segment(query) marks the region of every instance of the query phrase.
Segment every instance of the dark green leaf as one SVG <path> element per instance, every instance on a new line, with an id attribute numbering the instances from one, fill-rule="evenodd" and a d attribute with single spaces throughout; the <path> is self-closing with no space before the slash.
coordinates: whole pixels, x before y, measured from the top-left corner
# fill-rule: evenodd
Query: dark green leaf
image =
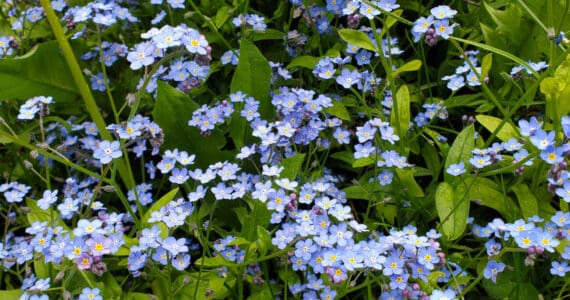
<path id="1" fill-rule="evenodd" d="M 318 57 L 310 56 L 304 55 L 306 56 L 298 56 L 293 59 L 286 68 L 291 69 L 295 67 L 300 67 L 307 68 L 312 70 L 317 63 L 318 63 L 319 59 Z"/>
<path id="2" fill-rule="evenodd" d="M 291 180 L 295 180 L 296 177 L 300 174 L 302 166 L 304 161 L 305 155 L 304 153 L 299 153 L 290 157 L 283 159 L 280 166 L 284 167 L 280 175 L 281 178 L 287 178 Z"/>
<path id="3" fill-rule="evenodd" d="M 25 99 L 41 95 L 54 97 L 55 103 L 74 100 L 79 94 L 75 84 L 65 61 L 59 51 L 58 45 L 56 41 L 51 41 L 34 47 L 28 54 L 16 59 L 9 59 L 11 58 L 0 59 L 0 101 L 16 98 Z"/>
<path id="4" fill-rule="evenodd" d="M 239 61 L 232 79 L 230 91 L 233 93 L 241 91 L 247 95 L 253 97 L 260 102 L 260 112 L 264 118 L 268 118 L 271 113 L 270 103 L 268 102 L 269 96 L 270 82 L 272 71 L 266 59 L 253 42 L 246 39 L 242 39 L 240 49 Z"/>
<path id="5" fill-rule="evenodd" d="M 193 111 L 198 108 L 198 104 L 193 101 L 185 94 L 164 82 L 159 81 L 157 98 L 154 106 L 153 115 L 154 120 L 163 129 L 164 135 L 164 143 L 162 147 L 163 150 L 176 148 L 196 155 L 196 166 L 203 168 L 217 161 L 222 161 L 231 157 L 231 153 L 219 150 L 226 144 L 226 139 L 221 131 L 216 129 L 212 130 L 207 137 L 200 133 L 199 129 L 190 126 L 186 123 L 192 116 Z"/>

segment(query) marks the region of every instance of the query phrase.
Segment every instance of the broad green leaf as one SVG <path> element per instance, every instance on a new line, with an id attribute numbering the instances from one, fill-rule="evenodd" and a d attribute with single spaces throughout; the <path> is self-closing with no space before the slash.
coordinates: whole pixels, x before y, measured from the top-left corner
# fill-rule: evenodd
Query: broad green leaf
<path id="1" fill-rule="evenodd" d="M 385 186 L 381 186 L 376 180 L 371 182 L 357 183 L 343 189 L 342 190 L 346 195 L 347 198 L 352 199 L 360 199 L 374 201 L 380 199 L 380 192 L 386 192 L 389 188 Z"/>
<path id="2" fill-rule="evenodd" d="M 517 198 L 524 218 L 527 219 L 533 216 L 538 215 L 539 211 L 538 203 L 537 199 L 526 184 L 518 184 L 511 187 L 512 191 L 514 192 Z"/>
<path id="3" fill-rule="evenodd" d="M 354 161 L 354 153 L 350 151 L 339 151 L 341 152 L 336 152 L 330 155 L 330 157 L 344 162 L 351 165 Z"/>
<path id="4" fill-rule="evenodd" d="M 416 181 L 414 177 L 414 171 L 411 169 L 395 169 L 395 172 L 403 189 L 412 197 L 423 197 L 424 194 L 422 189 Z"/>
<path id="5" fill-rule="evenodd" d="M 253 42 L 246 39 L 242 39 L 240 49 L 240 54 L 239 61 L 232 79 L 230 88 L 231 94 L 240 91 L 260 102 L 259 111 L 263 119 L 272 119 L 272 108 L 269 99 L 270 80 L 272 75 L 272 71 L 266 59 Z M 244 118 L 236 114 L 232 118 L 230 130 L 230 135 L 234 141 L 236 147 L 240 148 L 248 142 L 246 132 L 249 126 Z"/>
<path id="6" fill-rule="evenodd" d="M 281 165 L 284 168 L 280 174 L 280 178 L 287 178 L 291 180 L 295 180 L 296 176 L 300 175 L 301 170 L 305 157 L 305 153 L 299 153 L 289 157 L 282 160 Z"/>
<path id="7" fill-rule="evenodd" d="M 144 225 L 148 224 L 148 221 L 154 211 L 158 211 L 163 207 L 172 201 L 178 192 L 179 191 L 178 187 L 176 187 L 163 196 L 150 207 L 145 213 L 141 221 Z"/>
<path id="8" fill-rule="evenodd" d="M 207 272 L 202 271 L 200 276 L 196 273 L 185 274 L 181 275 L 182 280 L 175 280 L 180 286 L 184 286 L 176 296 L 175 299 L 223 299 L 232 298 L 230 292 L 228 288 L 232 289 L 236 281 L 235 277 L 228 271 L 228 276 L 220 277 L 215 271 Z M 182 284 L 182 282 L 188 280 L 190 282 Z M 211 295 L 208 297 L 205 295 Z"/>
<path id="9" fill-rule="evenodd" d="M 22 290 L 18 289 L 15 289 L 11 290 L 0 290 L 0 299 L 5 300 L 18 300 L 22 294 Z"/>
<path id="10" fill-rule="evenodd" d="M 333 105 L 334 106 L 325 108 L 325 112 L 342 120 L 347 121 L 351 121 L 351 117 L 350 114 L 343 103 L 335 100 L 332 100 Z"/>
<path id="11" fill-rule="evenodd" d="M 377 48 L 366 34 L 358 30 L 352 29 L 339 29 L 338 32 L 341 38 L 348 43 L 355 46 L 371 51 L 378 52 Z"/>
<path id="12" fill-rule="evenodd" d="M 503 141 L 507 141 L 511 138 L 519 138 L 520 136 L 518 130 L 511 124 L 506 121 L 498 132 L 497 132 L 496 136 Z M 502 121 L 503 120 L 496 117 L 485 115 L 477 115 L 476 120 L 492 133 L 496 130 Z"/>
<path id="13" fill-rule="evenodd" d="M 149 300 L 154 299 L 154 296 L 150 294 L 140 293 L 134 292 L 130 292 L 132 293 L 128 293 L 125 298 L 127 300 Z"/>
<path id="14" fill-rule="evenodd" d="M 369 157 L 362 157 L 364 158 L 359 158 L 353 161 L 352 166 L 354 168 L 364 167 L 367 166 L 375 164 L 376 162 L 375 160 Z"/>
<path id="15" fill-rule="evenodd" d="M 305 55 L 303 56 L 298 56 L 293 59 L 287 66 L 286 69 L 291 69 L 295 67 L 300 67 L 307 68 L 312 70 L 319 60 L 319 58 L 317 57 Z"/>
<path id="16" fill-rule="evenodd" d="M 451 241 L 455 240 L 461 236 L 465 231 L 469 214 L 469 199 L 466 199 L 464 194 L 455 191 L 452 185 L 446 182 L 441 182 L 438 186 L 435 193 L 435 203 L 437 212 L 441 223 L 439 227 L 444 235 Z"/>
<path id="17" fill-rule="evenodd" d="M 421 67 L 422 63 L 420 60 L 416 59 L 417 60 L 413 60 L 406 63 L 397 69 L 392 73 L 394 76 L 401 73 L 405 72 L 416 71 Z"/>
<path id="18" fill-rule="evenodd" d="M 199 268 L 206 267 L 215 267 L 222 266 L 228 264 L 228 260 L 227 260 L 221 255 L 216 255 L 218 256 L 210 257 L 201 257 L 195 260 L 194 264 Z"/>
<path id="19" fill-rule="evenodd" d="M 16 59 L 8 58 L 0 59 L 0 102 L 5 100 L 14 98 L 25 99 L 41 95 L 53 97 L 56 103 L 61 102 L 66 102 L 70 103 L 77 98 L 79 94 L 75 84 L 65 61 L 60 52 L 56 41 L 51 41 L 39 45 L 35 47 L 29 52 L 21 57 Z"/>
<path id="20" fill-rule="evenodd" d="M 260 102 L 260 112 L 263 118 L 269 118 L 271 114 L 269 99 L 270 82 L 272 71 L 267 60 L 253 42 L 246 39 L 242 39 L 240 47 L 240 54 L 239 61 L 232 79 L 230 89 L 232 94 L 240 90 L 247 95 L 253 97 Z"/>
<path id="21" fill-rule="evenodd" d="M 217 12 L 215 16 L 213 17 L 213 21 L 215 25 L 218 29 L 228 20 L 231 7 L 227 6 L 222 6 Z"/>
<path id="22" fill-rule="evenodd" d="M 472 156 L 472 151 L 474 148 L 474 125 L 470 125 L 463 129 L 457 136 L 455 140 L 449 150 L 445 163 L 444 170 L 446 170 L 450 165 L 455 164 L 462 162 L 465 164 L 465 168 L 469 171 L 469 160 Z M 456 184 L 456 181 L 452 175 L 445 173 L 444 176 L 446 182 L 450 182 L 454 181 Z"/>
<path id="23" fill-rule="evenodd" d="M 278 271 L 278 275 L 281 280 L 285 283 L 289 285 L 299 282 L 299 277 L 297 273 L 291 269 L 289 268 L 280 268 Z"/>
<path id="24" fill-rule="evenodd" d="M 395 129 L 395 133 L 402 139 L 405 137 L 410 121 L 410 98 L 409 91 L 406 85 L 402 85 L 395 95 L 394 101 L 394 105 L 392 109 L 390 124 Z"/>
<path id="25" fill-rule="evenodd" d="M 200 106 L 192 100 L 185 94 L 175 88 L 164 82 L 158 81 L 157 96 L 154 106 L 153 113 L 153 119 L 162 128 L 164 135 L 164 143 L 161 149 L 177 149 L 186 151 L 190 154 L 195 154 L 196 158 L 195 162 L 197 167 L 204 168 L 214 162 L 226 160 L 233 156 L 231 153 L 220 150 L 226 143 L 226 139 L 223 133 L 219 130 L 215 129 L 210 132 L 208 136 L 201 134 L 199 129 L 194 127 L 190 127 L 187 123 L 192 116 L 193 111 Z"/>
<path id="26" fill-rule="evenodd" d="M 521 214 L 517 204 L 509 197 L 503 194 L 499 186 L 494 182 L 488 178 L 472 176 L 463 177 L 464 183 L 458 186 L 465 187 L 464 192 L 471 202 L 494 209 L 502 215 L 505 220 L 512 221 L 521 216 Z"/>
<path id="27" fill-rule="evenodd" d="M 233 209 L 238 219 L 242 226 L 240 236 L 241 237 L 248 241 L 255 241 L 257 238 L 257 226 L 267 227 L 270 225 L 270 221 L 272 212 L 268 210 L 265 204 L 259 201 L 255 200 L 256 201 L 248 201 L 247 203 L 250 207 L 249 211 L 244 207 L 237 207 Z"/>
<path id="28" fill-rule="evenodd" d="M 105 299 L 115 299 L 119 298 L 122 294 L 122 289 L 117 280 L 110 272 L 105 272 L 102 278 L 105 287 L 102 291 L 102 293 Z"/>
<path id="29" fill-rule="evenodd" d="M 282 32 L 274 29 L 268 28 L 263 31 L 260 31 L 252 30 L 252 35 L 253 41 L 268 40 L 283 40 L 285 34 Z M 241 58 L 241 53 L 240 55 L 240 60 Z"/>

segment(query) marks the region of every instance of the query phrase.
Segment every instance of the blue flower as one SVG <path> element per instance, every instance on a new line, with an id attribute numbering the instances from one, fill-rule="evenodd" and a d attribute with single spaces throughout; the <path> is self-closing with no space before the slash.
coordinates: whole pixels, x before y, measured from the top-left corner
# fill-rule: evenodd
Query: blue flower
<path id="1" fill-rule="evenodd" d="M 350 70 L 346 68 L 342 70 L 340 75 L 336 77 L 336 82 L 341 85 L 345 88 L 349 88 L 353 85 L 359 80 L 361 79 L 361 76 L 359 72 L 355 70 L 351 72 Z"/>
<path id="2" fill-rule="evenodd" d="M 565 160 L 564 159 L 563 152 L 564 154 L 564 148 L 562 147 L 555 147 L 551 145 L 548 145 L 543 151 L 542 150 L 540 155 L 541 159 L 549 164 L 555 164 L 560 163 Z"/>
<path id="3" fill-rule="evenodd" d="M 93 155 L 94 158 L 99 160 L 102 164 L 106 164 L 110 162 L 114 159 L 122 156 L 122 152 L 120 149 L 120 144 L 118 141 L 114 141 L 110 142 L 105 140 L 105 141 L 100 142 L 98 146 Z"/>
<path id="4" fill-rule="evenodd" d="M 569 272 L 570 272 L 570 267 L 566 261 L 562 261 L 561 263 L 557 261 L 553 261 L 551 267 L 550 272 L 553 276 L 554 275 L 562 277 L 565 277 L 566 273 Z"/>
<path id="5" fill-rule="evenodd" d="M 496 283 L 496 279 L 498 274 L 504 271 L 505 268 L 505 264 L 498 262 L 494 260 L 490 260 L 486 266 L 483 272 L 483 276 L 487 279 L 491 279 L 494 283 Z"/>
<path id="6" fill-rule="evenodd" d="M 453 176 L 458 176 L 465 173 L 466 171 L 464 162 L 458 162 L 460 163 L 450 165 L 446 170 L 447 173 Z"/>
<path id="7" fill-rule="evenodd" d="M 457 11 L 452 9 L 448 6 L 444 5 L 440 5 L 440 6 L 435 7 L 430 10 L 432 16 L 433 16 L 437 19 L 441 19 L 439 20 L 451 18 L 457 13 Z"/>
<path id="8" fill-rule="evenodd" d="M 155 58 L 154 57 L 155 46 L 149 42 L 143 42 L 135 46 L 135 49 L 127 54 L 127 59 L 131 64 L 130 69 L 137 70 L 144 66 L 148 66 L 154 63 Z"/>

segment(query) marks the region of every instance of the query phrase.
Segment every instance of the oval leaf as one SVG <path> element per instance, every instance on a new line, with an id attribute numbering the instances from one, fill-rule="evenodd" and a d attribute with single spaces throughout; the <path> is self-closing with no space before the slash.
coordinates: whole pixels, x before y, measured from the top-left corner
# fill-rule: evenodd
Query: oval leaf
<path id="1" fill-rule="evenodd" d="M 376 52 L 378 51 L 376 47 L 372 42 L 368 36 L 364 33 L 358 30 L 352 29 L 339 29 L 338 32 L 341 38 L 348 43 L 361 48 L 372 51 Z"/>
<path id="2" fill-rule="evenodd" d="M 497 137 L 503 141 L 507 141 L 511 138 L 519 138 L 520 136 L 517 129 L 513 125 L 509 123 L 505 122 L 498 132 L 496 134 Z M 502 119 L 495 117 L 484 115 L 477 115 L 476 120 L 481 124 L 488 130 L 491 132 L 495 132 L 499 126 L 502 121 Z"/>
<path id="3" fill-rule="evenodd" d="M 436 189 L 435 198 L 436 209 L 441 223 L 440 226 L 442 232 L 450 241 L 459 238 L 465 230 L 469 213 L 469 201 L 464 193 L 465 192 L 460 189 L 455 193 L 453 186 L 446 182 L 442 182 Z"/>

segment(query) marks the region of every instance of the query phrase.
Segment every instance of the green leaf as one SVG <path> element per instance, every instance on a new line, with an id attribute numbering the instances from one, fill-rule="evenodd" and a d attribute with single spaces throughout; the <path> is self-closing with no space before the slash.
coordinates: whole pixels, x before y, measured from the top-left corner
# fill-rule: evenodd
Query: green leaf
<path id="1" fill-rule="evenodd" d="M 198 128 L 188 126 L 187 122 L 192 116 L 193 111 L 197 109 L 199 105 L 193 101 L 185 94 L 175 88 L 164 82 L 158 81 L 157 96 L 153 111 L 153 119 L 162 128 L 164 135 L 164 143 L 161 149 L 176 149 L 183 150 L 196 155 L 196 166 L 203 168 L 215 162 L 226 160 L 233 156 L 231 153 L 219 150 L 226 144 L 226 139 L 223 133 L 219 130 L 215 129 L 210 132 L 208 136 L 203 136 Z"/>
<path id="2" fill-rule="evenodd" d="M 506 121 L 498 132 L 497 132 L 496 136 L 503 141 L 507 141 L 511 138 L 519 138 L 520 136 L 517 129 L 511 124 Z M 488 130 L 491 132 L 495 132 L 495 131 L 503 120 L 496 117 L 485 115 L 477 115 L 476 120 L 484 126 Z"/>
<path id="3" fill-rule="evenodd" d="M 369 157 L 362 157 L 364 158 L 359 158 L 353 161 L 352 166 L 354 168 L 364 167 L 367 166 L 375 164 L 376 162 L 375 160 Z"/>
<path id="4" fill-rule="evenodd" d="M 163 207 L 173 200 L 177 193 L 178 193 L 179 189 L 180 188 L 176 187 L 169 192 L 163 196 L 150 207 L 145 213 L 141 221 L 144 225 L 149 224 L 148 221 L 154 211 L 158 211 Z"/>
<path id="5" fill-rule="evenodd" d="M 491 208 L 497 211 L 508 221 L 513 221 L 521 215 L 517 204 L 509 197 L 503 194 L 500 186 L 488 178 L 472 176 L 467 176 L 463 177 L 465 184 L 459 185 L 465 187 L 464 192 L 471 202 Z"/>
<path id="6" fill-rule="evenodd" d="M 491 53 L 489 53 L 483 57 L 481 67 L 481 79 L 483 79 L 484 80 L 488 75 L 491 68 L 493 59 L 493 54 Z"/>
<path id="7" fill-rule="evenodd" d="M 348 43 L 355 46 L 371 51 L 378 52 L 377 48 L 366 34 L 358 30 L 352 29 L 339 29 L 338 32 L 341 38 Z"/>
<path id="8" fill-rule="evenodd" d="M 283 40 L 285 34 L 282 32 L 274 29 L 268 28 L 263 31 L 260 31 L 252 30 L 252 37 L 253 41 L 268 40 Z M 240 60 L 241 58 L 241 53 L 240 55 Z"/>
<path id="9" fill-rule="evenodd" d="M 398 178 L 400 183 L 405 191 L 412 197 L 425 197 L 422 189 L 416 181 L 414 177 L 414 171 L 411 169 L 395 169 L 395 172 Z"/>
<path id="10" fill-rule="evenodd" d="M 218 28 L 219 29 L 227 21 L 229 17 L 229 13 L 231 8 L 228 6 L 222 6 L 217 12 L 215 16 L 213 17 L 213 21 L 217 29 Z"/>
<path id="11" fill-rule="evenodd" d="M 537 199 L 526 184 L 518 184 L 511 187 L 512 190 L 515 194 L 517 198 L 524 218 L 527 219 L 531 217 L 539 214 L 539 210 L 538 203 Z"/>
<path id="12" fill-rule="evenodd" d="M 351 121 L 351 117 L 350 114 L 343 103 L 335 100 L 332 100 L 333 105 L 334 106 L 325 108 L 325 112 L 339 118 L 340 119 L 346 121 Z"/>
<path id="13" fill-rule="evenodd" d="M 0 299 L 5 300 L 17 300 L 21 297 L 22 293 L 23 292 L 19 289 L 14 289 L 12 290 L 0 290 Z"/>
<path id="14" fill-rule="evenodd" d="M 8 58 L 0 59 L 0 102 L 4 100 L 17 98 L 24 99 L 42 95 L 47 96 L 52 96 L 56 103 L 68 101 L 70 103 L 77 98 L 79 94 L 75 84 L 65 61 L 60 52 L 56 41 L 50 41 L 34 47 L 31 51 L 19 58 L 14 59 Z"/>
<path id="15" fill-rule="evenodd" d="M 552 120 L 553 124 L 560 124 L 561 117 L 570 113 L 570 94 L 570 53 L 566 58 L 557 68 L 554 72 L 553 76 L 545 78 L 540 85 L 540 91 L 546 96 L 546 108 L 547 116 Z"/>
<path id="16" fill-rule="evenodd" d="M 402 66 L 397 69 L 392 73 L 394 76 L 401 73 L 406 72 L 415 71 L 419 70 L 422 64 L 422 63 L 420 60 L 416 59 L 417 60 L 413 60 L 406 63 Z"/>
<path id="17" fill-rule="evenodd" d="M 463 129 L 457 136 L 454 142 L 450 148 L 447 156 L 444 169 L 446 170 L 450 165 L 460 163 L 458 162 L 463 162 L 467 171 L 469 168 L 469 160 L 472 156 L 472 151 L 474 148 L 474 125 L 470 125 Z M 452 182 L 457 183 L 456 178 L 446 173 L 444 175 L 446 182 Z"/>
<path id="18" fill-rule="evenodd" d="M 442 233 L 451 241 L 455 240 L 461 236 L 465 231 L 469 214 L 469 200 L 464 198 L 465 195 L 454 191 L 454 189 L 452 185 L 446 182 L 441 182 L 438 186 L 435 193 L 435 203 L 437 212 L 441 223 L 440 226 Z"/>
<path id="19" fill-rule="evenodd" d="M 232 79 L 230 89 L 232 94 L 240 90 L 247 95 L 253 97 L 260 102 L 260 112 L 263 118 L 268 119 L 271 114 L 269 96 L 270 82 L 272 71 L 266 59 L 253 42 L 246 39 L 242 39 L 240 49 L 240 54 L 239 61 Z"/>
<path id="20" fill-rule="evenodd" d="M 128 300 L 149 300 L 154 299 L 154 296 L 150 294 L 139 293 L 135 292 L 132 292 L 127 294 L 125 299 Z"/>
<path id="21" fill-rule="evenodd" d="M 354 156 L 353 152 L 349 151 L 339 151 L 341 152 L 336 152 L 330 155 L 330 157 L 344 162 L 348 164 L 352 165 L 355 159 L 354 160 Z"/>
<path id="22" fill-rule="evenodd" d="M 391 126 L 395 128 L 395 132 L 401 139 L 405 136 L 409 126 L 410 120 L 410 100 L 409 91 L 406 85 L 402 85 L 395 95 L 395 101 L 394 106 L 392 109 L 391 118 L 390 122 Z"/>
<path id="23" fill-rule="evenodd" d="M 280 175 L 280 178 L 287 178 L 291 180 L 295 180 L 296 177 L 300 174 L 303 162 L 304 162 L 305 156 L 306 154 L 302 153 L 298 153 L 290 157 L 283 159 L 280 166 L 284 167 Z"/>
<path id="24" fill-rule="evenodd" d="M 273 244 L 271 242 L 271 237 L 267 230 L 267 228 L 261 226 L 257 226 L 257 235 L 258 239 L 257 241 L 259 248 L 259 254 L 260 256 L 264 256 L 269 250 L 273 248 Z"/>
<path id="25" fill-rule="evenodd" d="M 296 67 L 300 67 L 307 68 L 312 70 L 317 63 L 318 63 L 319 59 L 318 57 L 310 56 L 304 55 L 306 56 L 298 56 L 293 59 L 287 66 L 286 69 L 291 69 Z"/>

